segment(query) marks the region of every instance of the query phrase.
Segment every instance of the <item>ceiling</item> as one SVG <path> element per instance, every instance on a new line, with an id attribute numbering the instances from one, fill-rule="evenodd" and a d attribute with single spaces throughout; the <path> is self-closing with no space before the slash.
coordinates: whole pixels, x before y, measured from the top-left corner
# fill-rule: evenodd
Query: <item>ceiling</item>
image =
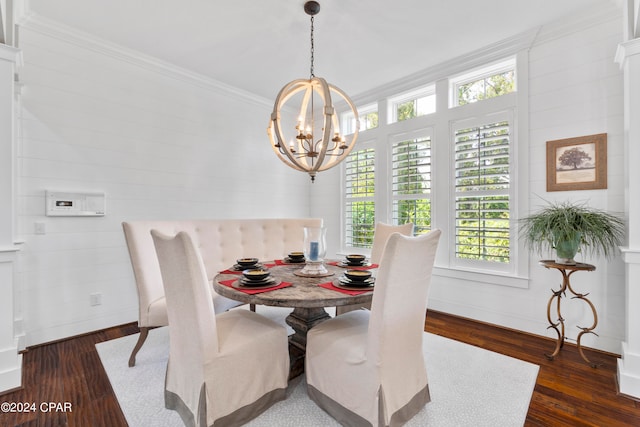
<path id="1" fill-rule="evenodd" d="M 111 42 L 272 100 L 284 84 L 293 79 L 310 77 L 310 17 L 303 12 L 304 0 L 54 0 L 29 0 L 29 11 Z M 322 9 L 315 19 L 315 75 L 326 79 L 353 96 L 488 45 L 557 20 L 568 20 L 588 9 L 618 4 L 618 0 L 445 0 L 319 0 Z"/>

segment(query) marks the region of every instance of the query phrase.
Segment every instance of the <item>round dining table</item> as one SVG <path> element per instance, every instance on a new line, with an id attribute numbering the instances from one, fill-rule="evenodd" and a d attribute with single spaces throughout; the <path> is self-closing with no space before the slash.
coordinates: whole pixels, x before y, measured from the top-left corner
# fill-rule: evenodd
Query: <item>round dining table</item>
<path id="1" fill-rule="evenodd" d="M 243 277 L 240 272 L 231 272 L 227 270 L 216 275 L 213 281 L 213 286 L 216 292 L 225 297 L 250 304 L 293 308 L 292 312 L 286 317 L 286 323 L 294 330 L 294 334 L 289 336 L 290 368 L 290 379 L 304 372 L 304 358 L 306 351 L 307 332 L 315 325 L 332 317 L 326 312 L 325 307 L 335 307 L 344 305 L 365 304 L 371 301 L 373 294 L 372 289 L 354 295 L 322 287 L 318 285 L 334 281 L 343 274 L 346 269 L 338 262 L 326 262 L 327 275 L 319 276 L 301 276 L 300 272 L 305 263 L 287 264 L 279 262 L 264 262 L 263 265 L 268 266 L 271 275 L 279 282 L 292 285 L 272 290 L 268 289 L 258 293 L 246 293 L 234 286 L 230 286 L 231 281 L 239 280 Z"/>

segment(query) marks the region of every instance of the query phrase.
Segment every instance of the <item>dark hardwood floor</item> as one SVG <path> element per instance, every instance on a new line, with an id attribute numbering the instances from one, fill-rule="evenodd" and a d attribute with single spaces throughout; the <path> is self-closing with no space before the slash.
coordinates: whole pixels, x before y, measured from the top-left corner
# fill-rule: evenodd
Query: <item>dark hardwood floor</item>
<path id="1" fill-rule="evenodd" d="M 595 369 L 584 362 L 574 345 L 566 344 L 556 360 L 548 362 L 543 353 L 553 351 L 554 344 L 552 340 L 489 325 L 429 310 L 425 325 L 426 331 L 478 346 L 539 365 L 540 369 L 525 426 L 640 426 L 640 402 L 616 394 L 616 356 L 588 350 L 584 351 L 590 359 L 599 361 L 603 364 Z M 37 410 L 18 413 L 0 413 L 0 427 L 41 427 L 73 426 L 82 427 L 115 427 L 127 425 L 96 352 L 95 343 L 135 333 L 139 330 L 133 323 L 58 342 L 31 348 L 24 354 L 23 389 L 0 395 L 0 402 L 35 403 Z M 39 405 L 47 402 L 62 403 L 61 407 L 43 413 Z M 64 402 L 70 403 L 71 411 L 64 411 Z"/>
<path id="2" fill-rule="evenodd" d="M 543 353 L 551 353 L 555 347 L 554 340 L 497 327 L 437 312 L 428 311 L 425 327 L 426 331 L 480 347 L 539 365 L 540 369 L 526 420 L 525 426 L 595 426 L 602 427 L 625 426 L 640 426 L 640 403 L 617 394 L 616 376 L 617 368 L 617 357 L 609 354 L 594 351 L 584 350 L 586 356 L 592 361 L 597 361 L 603 363 L 597 368 L 592 368 L 582 359 L 576 346 L 566 343 L 558 356 L 552 361 L 547 360 Z"/>

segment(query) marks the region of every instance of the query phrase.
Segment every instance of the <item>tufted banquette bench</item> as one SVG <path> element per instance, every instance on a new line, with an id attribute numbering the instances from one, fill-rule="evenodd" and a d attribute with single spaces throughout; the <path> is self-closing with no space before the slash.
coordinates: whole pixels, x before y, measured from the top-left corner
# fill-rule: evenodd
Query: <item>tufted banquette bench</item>
<path id="1" fill-rule="evenodd" d="M 165 297 L 159 265 L 150 231 L 154 229 L 169 235 L 173 235 L 180 231 L 188 232 L 199 249 L 210 281 L 219 272 L 234 265 L 237 259 L 244 257 L 255 257 L 261 260 L 281 259 L 291 251 L 299 251 L 303 250 L 304 234 L 304 227 L 322 227 L 322 218 L 280 218 L 278 219 L 227 219 L 130 221 L 122 223 L 136 283 L 139 301 L 139 320 L 140 336 L 129 359 L 129 366 L 135 366 L 135 358 L 147 337 L 150 328 L 168 325 Z M 221 296 L 212 289 L 214 309 L 219 313 L 242 304 Z"/>

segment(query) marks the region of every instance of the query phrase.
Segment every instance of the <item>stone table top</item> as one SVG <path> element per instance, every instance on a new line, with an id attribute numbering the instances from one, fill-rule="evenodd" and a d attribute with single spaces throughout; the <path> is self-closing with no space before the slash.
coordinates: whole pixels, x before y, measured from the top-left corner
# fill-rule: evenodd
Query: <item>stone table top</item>
<path id="1" fill-rule="evenodd" d="M 241 302 L 271 306 L 316 308 L 366 303 L 371 302 L 373 291 L 368 292 L 358 295 L 351 295 L 317 286 L 323 283 L 330 282 L 339 277 L 346 269 L 342 267 L 324 264 L 328 271 L 335 273 L 327 277 L 302 277 L 295 275 L 294 271 L 302 269 L 303 265 L 290 265 L 279 265 L 269 268 L 272 276 L 285 282 L 292 283 L 292 286 L 270 291 L 254 294 L 248 294 L 217 282 L 233 279 L 239 279 L 242 275 L 234 274 L 225 274 L 221 273 L 215 276 L 213 283 L 214 289 L 221 295 Z M 375 273 L 376 269 L 371 271 Z"/>

